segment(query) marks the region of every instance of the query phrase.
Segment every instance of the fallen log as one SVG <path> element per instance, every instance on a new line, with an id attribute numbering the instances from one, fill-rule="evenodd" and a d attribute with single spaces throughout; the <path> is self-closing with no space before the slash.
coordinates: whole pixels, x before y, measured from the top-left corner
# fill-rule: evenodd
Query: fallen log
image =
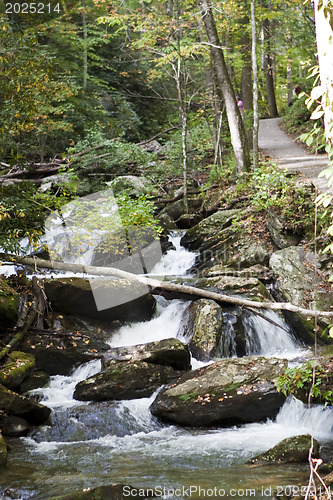
<path id="1" fill-rule="evenodd" d="M 32 266 L 36 271 L 37 267 L 62 271 L 70 271 L 76 273 L 108 277 L 106 276 L 122 278 L 137 282 L 148 286 L 154 293 L 165 292 L 171 292 L 185 298 L 191 299 L 204 298 L 213 300 L 220 304 L 233 304 L 242 307 L 250 307 L 256 309 L 283 310 L 289 311 L 311 317 L 320 318 L 333 318 L 333 311 L 324 311 L 308 309 L 291 304 L 287 302 L 259 302 L 197 288 L 192 286 L 176 284 L 166 281 L 162 281 L 150 278 L 142 275 L 138 275 L 110 267 L 104 267 L 90 266 L 78 264 L 69 264 L 59 261 L 49 261 L 35 257 L 24 257 L 10 254 L 0 253 L 0 258 L 20 264 Z"/>

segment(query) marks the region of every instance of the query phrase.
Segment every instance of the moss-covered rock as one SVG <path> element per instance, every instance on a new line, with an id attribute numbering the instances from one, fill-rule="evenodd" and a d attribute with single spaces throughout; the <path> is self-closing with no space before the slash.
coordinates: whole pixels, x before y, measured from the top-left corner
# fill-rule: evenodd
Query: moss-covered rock
<path id="1" fill-rule="evenodd" d="M 155 305 L 155 300 L 149 292 L 146 286 L 123 279 L 102 279 L 90 280 L 74 277 L 76 278 L 64 278 L 49 280 L 45 281 L 45 291 L 47 296 L 51 303 L 53 310 L 67 314 L 107 321 L 141 321 L 150 319 L 154 311 Z"/>
<path id="2" fill-rule="evenodd" d="M 0 383 L 6 387 L 10 389 L 17 389 L 26 377 L 30 374 L 33 369 L 35 365 L 35 361 L 34 356 L 23 352 L 17 351 L 13 351 L 9 353 L 3 366 L 0 367 Z"/>
<path id="3" fill-rule="evenodd" d="M 311 435 L 308 434 L 304 435 L 300 435 L 287 438 L 278 443 L 277 445 L 265 452 L 252 458 L 247 462 L 250 464 L 262 465 L 270 463 L 270 464 L 283 463 L 304 463 L 308 462 L 309 450 L 311 447 Z M 319 443 L 313 438 L 313 447 L 312 458 L 319 458 Z"/>
<path id="4" fill-rule="evenodd" d="M 204 241 L 209 238 L 213 238 L 217 239 L 220 232 L 231 225 L 232 222 L 242 211 L 234 209 L 235 210 L 226 210 L 217 212 L 206 218 L 193 227 L 189 229 L 181 239 L 181 244 L 186 248 L 193 250 L 198 250 Z"/>
<path id="5" fill-rule="evenodd" d="M 5 441 L 0 431 L 0 467 L 2 467 L 6 465 L 7 461 L 7 446 Z"/>
<path id="6" fill-rule="evenodd" d="M 190 304 L 186 310 L 183 317 L 184 333 L 185 337 L 190 337 L 189 347 L 194 357 L 199 360 L 206 361 L 210 359 L 214 356 L 222 333 L 223 313 L 221 306 L 212 300 L 204 299 L 200 299 Z"/>
<path id="7" fill-rule="evenodd" d="M 169 382 L 178 377 L 182 372 L 175 370 L 168 366 L 158 365 L 140 361 L 136 362 L 114 362 L 105 370 L 77 384 L 75 390 L 73 398 L 82 401 L 98 401 L 115 400 L 132 399 L 150 397 L 158 387 Z"/>
<path id="8" fill-rule="evenodd" d="M 19 294 L 12 288 L 9 285 L 4 278 L 0 276 L 0 330 L 12 327 L 15 325 L 18 318 L 18 312 L 19 308 L 20 298 Z"/>
<path id="9" fill-rule="evenodd" d="M 47 407 L 27 397 L 18 394 L 8 389 L 0 384 L 0 409 L 9 414 L 19 416 L 26 419 L 30 423 L 33 425 L 39 425 L 47 422 L 50 416 L 51 410 Z"/>
<path id="10" fill-rule="evenodd" d="M 175 338 L 170 338 L 138 345 L 112 348 L 105 353 L 102 358 L 102 365 L 104 369 L 118 361 L 144 361 L 148 363 L 170 366 L 177 370 L 188 370 L 191 368 L 190 359 L 190 353 L 187 345 Z"/>
<path id="11" fill-rule="evenodd" d="M 279 359 L 256 357 L 226 359 L 210 365 L 185 374 L 176 382 L 168 385 L 160 391 L 150 408 L 152 414 L 163 420 L 182 425 L 194 426 L 231 425 L 260 421 L 265 418 L 274 417 L 285 400 L 284 396 L 277 392 L 274 382 L 278 376 L 282 374 L 287 366 L 287 361 Z"/>

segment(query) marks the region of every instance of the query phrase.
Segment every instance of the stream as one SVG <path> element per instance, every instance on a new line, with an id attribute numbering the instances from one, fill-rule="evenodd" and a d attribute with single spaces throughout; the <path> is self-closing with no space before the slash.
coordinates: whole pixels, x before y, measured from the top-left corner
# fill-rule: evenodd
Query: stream
<path id="1" fill-rule="evenodd" d="M 162 498 L 190 498 L 195 499 L 213 497 L 271 499 L 274 495 L 274 488 L 280 487 L 282 492 L 291 487 L 307 486 L 308 466 L 298 464 L 260 467 L 249 467 L 244 464 L 253 456 L 267 450 L 286 437 L 310 433 L 321 443 L 324 456 L 331 460 L 333 433 L 333 410 L 322 406 L 314 406 L 310 409 L 296 399 L 289 397 L 274 420 L 226 428 L 196 429 L 163 424 L 150 414 L 149 407 L 155 397 L 118 402 L 83 403 L 72 398 L 76 383 L 100 371 L 102 362 L 95 360 L 78 367 L 70 376 L 53 376 L 48 386 L 33 391 L 43 403 L 52 409 L 52 425 L 34 429 L 27 437 L 7 440 L 11 448 L 6 469 L 0 471 L 0 499 L 46 499 L 84 489 L 116 483 L 130 485 L 135 488 L 155 488 L 156 495 Z M 293 365 L 301 362 L 310 351 L 295 338 L 280 314 L 270 311 L 265 313 L 275 324 L 251 313 L 245 314 L 243 322 L 246 329 L 246 353 L 285 358 Z M 132 345 L 173 337 L 189 342 L 182 334 L 181 321 L 187 303 L 179 300 L 168 301 L 159 297 L 155 315 L 150 321 L 122 326 L 108 341 L 111 347 Z M 172 239 L 175 249 L 169 250 L 152 271 L 152 275 L 184 276 L 194 262 L 195 255 L 180 247 L 180 235 L 173 234 Z M 235 356 L 235 341 L 233 336 L 232 315 L 225 313 L 226 324 L 224 342 L 219 348 L 219 357 Z M 203 366 L 202 362 L 192 359 L 192 368 Z"/>

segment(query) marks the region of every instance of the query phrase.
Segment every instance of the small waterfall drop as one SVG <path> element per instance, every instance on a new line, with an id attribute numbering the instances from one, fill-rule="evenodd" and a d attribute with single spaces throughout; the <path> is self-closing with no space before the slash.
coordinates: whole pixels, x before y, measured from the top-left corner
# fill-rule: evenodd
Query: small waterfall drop
<path id="1" fill-rule="evenodd" d="M 67 376 L 61 375 L 52 376 L 49 384 L 45 387 L 33 390 L 31 394 L 42 396 L 41 402 L 50 408 L 65 407 L 66 408 L 83 403 L 73 399 L 73 393 L 77 383 L 97 373 L 101 370 L 101 361 L 97 359 L 84 364 L 75 369 L 72 374 Z"/>
<path id="2" fill-rule="evenodd" d="M 187 306 L 187 303 L 179 300 L 174 300 L 156 317 L 149 321 L 128 325 L 121 327 L 117 333 L 113 335 L 109 341 L 111 347 L 132 346 L 130 345 L 142 344 L 158 340 L 162 340 L 168 338 L 174 338 L 178 337 L 179 326 L 183 312 Z M 184 341 L 181 337 L 180 340 Z"/>
<path id="3" fill-rule="evenodd" d="M 188 251 L 183 247 L 180 244 L 182 233 L 178 231 L 173 231 L 169 236 L 169 240 L 175 248 L 169 250 L 163 255 L 161 260 L 157 263 L 149 274 L 157 276 L 181 276 L 185 275 L 187 270 L 193 266 L 196 258 L 196 253 Z"/>
<path id="4" fill-rule="evenodd" d="M 274 311 L 268 310 L 263 313 L 264 318 L 256 314 L 246 312 L 243 316 L 242 321 L 244 326 L 246 338 L 246 355 L 252 355 L 256 354 L 266 356 L 270 356 L 290 358 L 294 357 L 300 354 L 300 345 L 294 337 L 289 327 L 283 319 L 283 317 Z M 269 320 L 268 322 L 265 318 Z"/>

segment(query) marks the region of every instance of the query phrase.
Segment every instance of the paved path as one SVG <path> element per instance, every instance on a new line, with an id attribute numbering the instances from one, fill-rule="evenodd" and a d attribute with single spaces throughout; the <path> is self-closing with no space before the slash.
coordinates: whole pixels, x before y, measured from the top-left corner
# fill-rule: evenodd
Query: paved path
<path id="1" fill-rule="evenodd" d="M 326 155 L 321 155 L 317 156 L 309 153 L 306 149 L 291 139 L 288 135 L 283 132 L 279 126 L 280 118 L 260 120 L 259 129 L 259 147 L 262 152 L 276 160 L 279 165 L 291 171 L 300 173 L 310 179 L 317 188 L 321 191 L 327 191 L 327 180 L 324 178 L 318 178 L 318 174 L 328 165 L 328 159 Z M 333 191 L 332 186 L 329 190 Z"/>

